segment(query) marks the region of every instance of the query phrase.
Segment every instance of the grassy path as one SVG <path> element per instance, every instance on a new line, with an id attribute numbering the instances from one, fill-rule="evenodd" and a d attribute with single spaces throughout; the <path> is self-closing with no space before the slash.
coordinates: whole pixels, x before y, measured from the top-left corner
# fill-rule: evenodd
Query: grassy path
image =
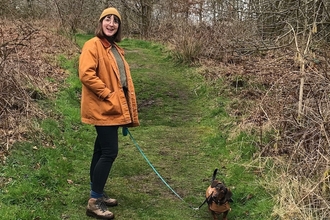
<path id="1" fill-rule="evenodd" d="M 166 187 L 147 163 L 128 136 L 120 136 L 120 152 L 111 172 L 111 177 L 106 187 L 108 194 L 119 199 L 119 206 L 111 209 L 118 220 L 135 219 L 139 220 L 186 219 L 212 219 L 205 206 L 197 211 L 191 209 L 188 204 L 197 207 L 203 202 L 205 190 L 209 184 L 212 173 L 215 168 L 220 168 L 219 178 L 232 188 L 235 202 L 229 215 L 229 219 L 269 219 L 272 205 L 270 198 L 259 186 L 256 177 L 245 169 L 241 164 L 249 161 L 254 151 L 249 137 L 241 135 L 233 140 L 227 139 L 231 121 L 224 109 L 226 101 L 214 95 L 216 93 L 193 68 L 174 65 L 161 46 L 146 42 L 133 40 L 126 40 L 121 43 L 125 49 L 135 84 L 139 107 L 141 126 L 130 130 L 135 139 L 153 165 L 167 182 L 184 200 L 184 203 Z M 5 165 L 1 167 L 0 215 L 7 219 L 89 219 L 84 212 L 89 193 L 89 181 L 88 172 L 95 132 L 92 127 L 80 123 L 79 104 L 80 83 L 76 76 L 76 60 L 68 60 L 61 58 L 62 65 L 72 73 L 55 101 L 42 103 L 48 112 L 49 118 L 35 123 L 35 128 L 30 135 L 30 141 L 16 145 Z M 85 38 L 78 38 L 83 42 Z"/>

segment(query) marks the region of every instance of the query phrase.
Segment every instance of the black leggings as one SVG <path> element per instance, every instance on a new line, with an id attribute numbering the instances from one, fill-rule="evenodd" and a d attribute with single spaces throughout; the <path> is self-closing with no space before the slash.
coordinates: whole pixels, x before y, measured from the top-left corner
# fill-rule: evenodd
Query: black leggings
<path id="1" fill-rule="evenodd" d="M 94 146 L 94 150 L 90 168 L 90 178 L 92 185 L 92 191 L 99 193 L 103 193 L 104 187 L 108 178 L 112 165 L 116 158 L 118 154 L 118 126 L 95 126 L 97 135 Z"/>

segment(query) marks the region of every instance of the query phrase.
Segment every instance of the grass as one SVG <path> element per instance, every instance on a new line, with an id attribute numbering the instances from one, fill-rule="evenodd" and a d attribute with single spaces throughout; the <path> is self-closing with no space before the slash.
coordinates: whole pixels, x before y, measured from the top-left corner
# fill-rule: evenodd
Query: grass
<path id="1" fill-rule="evenodd" d="M 182 201 L 162 182 L 141 155 L 129 137 L 120 135 L 120 150 L 110 175 L 106 188 L 107 194 L 119 199 L 119 206 L 110 209 L 115 213 L 116 219 L 160 220 L 165 219 L 212 219 L 205 204 L 200 210 L 192 210 L 189 206 L 198 207 L 204 200 L 205 191 L 209 184 L 214 168 L 220 168 L 218 178 L 226 183 L 232 190 L 234 194 L 232 210 L 229 214 L 229 219 L 272 219 L 270 215 L 273 205 L 271 197 L 259 184 L 258 177 L 246 164 L 250 162 L 255 151 L 253 144 L 255 138 L 242 133 L 233 138 L 228 136 L 235 123 L 227 114 L 225 108 L 228 102 L 228 97 L 217 97 L 216 87 L 210 86 L 193 68 L 175 65 L 162 46 L 151 42 L 127 39 L 120 43 L 126 52 L 126 58 L 130 64 L 139 104 L 140 127 L 129 129 L 135 140 L 153 165 L 164 179 L 185 201 Z M 77 77 L 77 59 L 69 60 L 60 55 L 59 62 L 70 73 L 61 90 L 54 100 L 47 100 L 39 103 L 49 115 L 47 119 L 35 121 L 27 142 L 15 144 L 5 165 L 1 167 L 0 216 L 4 219 L 70 219 L 74 220 L 89 219 L 84 213 L 89 194 L 89 166 L 95 134 L 94 127 L 80 123 L 80 83 Z M 89 36 L 79 35 L 76 40 L 80 47 Z"/>

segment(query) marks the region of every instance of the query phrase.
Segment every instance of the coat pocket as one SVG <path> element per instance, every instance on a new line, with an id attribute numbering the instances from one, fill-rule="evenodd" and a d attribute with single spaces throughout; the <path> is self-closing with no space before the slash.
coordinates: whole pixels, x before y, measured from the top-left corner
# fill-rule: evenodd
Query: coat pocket
<path id="1" fill-rule="evenodd" d="M 117 92 L 112 92 L 109 97 L 102 102 L 102 108 L 105 110 L 101 113 L 104 115 L 117 115 L 122 114 L 122 110 L 120 100 Z"/>

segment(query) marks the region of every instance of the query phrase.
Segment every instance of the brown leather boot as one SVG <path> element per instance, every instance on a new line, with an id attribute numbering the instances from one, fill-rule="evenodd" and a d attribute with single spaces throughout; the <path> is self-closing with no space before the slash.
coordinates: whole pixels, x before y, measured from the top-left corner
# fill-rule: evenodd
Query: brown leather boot
<path id="1" fill-rule="evenodd" d="M 106 206 L 102 198 L 94 199 L 96 198 L 90 198 L 86 209 L 86 215 L 92 217 L 99 219 L 112 219 L 114 218 L 114 214 L 112 212 L 108 211 Z"/>
<path id="2" fill-rule="evenodd" d="M 117 206 L 118 204 L 117 200 L 109 197 L 106 193 L 103 192 L 103 201 L 106 205 L 110 207 Z"/>

